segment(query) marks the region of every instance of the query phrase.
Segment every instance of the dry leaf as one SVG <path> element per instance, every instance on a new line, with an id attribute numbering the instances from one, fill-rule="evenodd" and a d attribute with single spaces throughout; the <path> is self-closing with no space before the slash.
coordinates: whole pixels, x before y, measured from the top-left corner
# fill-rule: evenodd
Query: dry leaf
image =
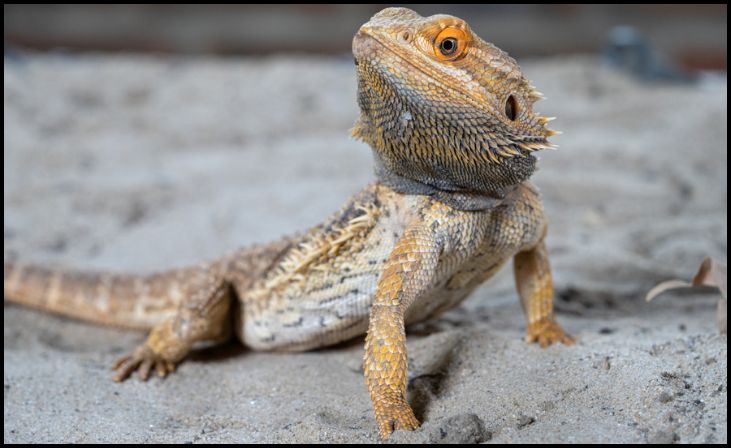
<path id="1" fill-rule="evenodd" d="M 720 333 L 726 335 L 727 327 L 726 305 L 727 293 L 727 267 L 725 263 L 710 257 L 706 257 L 701 264 L 699 269 L 691 282 L 679 280 L 671 280 L 663 282 L 657 285 L 648 292 L 646 296 L 646 301 L 650 301 L 659 295 L 669 290 L 681 288 L 686 288 L 701 285 L 716 287 L 720 290 L 723 300 L 719 300 L 717 311 L 717 321 Z"/>

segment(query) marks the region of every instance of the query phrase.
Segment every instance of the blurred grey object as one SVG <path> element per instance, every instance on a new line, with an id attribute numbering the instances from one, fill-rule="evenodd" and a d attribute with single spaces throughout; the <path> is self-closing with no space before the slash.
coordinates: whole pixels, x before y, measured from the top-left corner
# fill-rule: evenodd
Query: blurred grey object
<path id="1" fill-rule="evenodd" d="M 602 52 L 602 58 L 604 62 L 611 66 L 628 73 L 643 81 L 666 82 L 670 81 L 677 82 L 692 82 L 695 77 L 668 61 L 657 50 L 656 51 L 638 29 L 624 24 L 613 28 L 609 32 L 607 42 Z"/>

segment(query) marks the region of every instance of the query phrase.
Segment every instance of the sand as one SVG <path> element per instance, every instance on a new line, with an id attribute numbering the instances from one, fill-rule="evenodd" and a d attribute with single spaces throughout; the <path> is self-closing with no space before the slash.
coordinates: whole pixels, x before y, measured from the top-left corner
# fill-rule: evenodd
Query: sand
<path id="1" fill-rule="evenodd" d="M 667 293 L 648 305 L 642 297 L 655 283 L 670 278 L 690 278 L 705 255 L 727 259 L 727 90 L 725 77 L 697 85 L 644 85 L 605 68 L 591 57 L 520 61 L 526 73 L 547 97 L 537 109 L 560 118 L 553 124 L 565 133 L 554 139 L 561 149 L 543 153 L 534 182 L 540 187 L 551 222 L 548 244 L 554 273 L 559 321 L 579 340 L 575 346 L 544 349 L 522 342 L 525 327 L 509 267 L 440 319 L 408 330 L 409 397 L 423 425 L 417 432 L 395 432 L 392 442 L 636 442 L 727 443 L 727 337 L 718 335 L 714 321 L 718 294 L 711 290 Z M 352 58 L 278 57 L 259 59 L 164 59 L 136 56 L 6 55 L 4 67 L 4 255 L 56 266 L 143 271 L 200 262 L 252 242 L 270 240 L 317 223 L 373 178 L 369 147 L 348 137 L 357 112 Z M 4 313 L 4 442 L 179 442 L 375 442 L 378 434 L 361 372 L 362 338 L 334 348 L 299 354 L 254 353 L 234 344 L 198 351 L 166 380 L 111 382 L 111 361 L 144 340 L 144 334 L 98 327 L 5 304 Z"/>

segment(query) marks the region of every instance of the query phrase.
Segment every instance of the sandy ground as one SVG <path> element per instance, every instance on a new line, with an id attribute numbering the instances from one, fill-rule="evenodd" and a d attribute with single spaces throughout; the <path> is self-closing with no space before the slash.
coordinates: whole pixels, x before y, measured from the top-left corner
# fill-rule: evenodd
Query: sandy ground
<path id="1" fill-rule="evenodd" d="M 727 442 L 727 339 L 715 331 L 715 292 L 669 293 L 649 305 L 642 300 L 646 291 L 661 279 L 690 277 L 706 254 L 727 259 L 727 91 L 725 79 L 699 86 L 643 86 L 586 58 L 522 61 L 526 73 L 548 98 L 538 110 L 557 117 L 559 151 L 544 152 L 535 181 L 541 189 L 552 223 L 548 242 L 555 278 L 559 321 L 580 340 L 575 346 L 540 349 L 521 340 L 525 327 L 509 268 L 476 292 L 465 304 L 442 318 L 409 330 L 410 399 L 423 426 L 414 433 L 396 432 L 392 442 Z M 249 243 L 271 239 L 316 224 L 372 178 L 370 149 L 347 136 L 357 112 L 353 60 L 304 57 L 234 60 L 6 55 L 4 67 L 4 255 L 53 265 L 141 271 L 182 265 L 207 259 Z M 4 309 L 4 442 L 374 442 L 377 431 L 360 368 L 363 338 L 335 348 L 300 354 L 252 353 L 234 344 L 197 352 L 166 380 L 111 382 L 111 361 L 144 340 L 144 334 L 102 328 L 7 305 Z"/>

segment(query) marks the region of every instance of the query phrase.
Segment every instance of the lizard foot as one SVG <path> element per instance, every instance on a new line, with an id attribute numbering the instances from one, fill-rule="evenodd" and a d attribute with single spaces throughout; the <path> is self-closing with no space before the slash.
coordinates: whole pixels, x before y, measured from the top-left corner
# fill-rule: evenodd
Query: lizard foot
<path id="1" fill-rule="evenodd" d="M 376 418 L 379 429 L 379 437 L 383 440 L 387 439 L 393 431 L 399 429 L 412 431 L 418 428 L 420 424 L 416 418 L 410 406 L 406 402 L 393 405 L 386 405 L 377 413 Z"/>
<path id="2" fill-rule="evenodd" d="M 526 340 L 528 342 L 538 342 L 543 349 L 555 343 L 560 342 L 566 345 L 571 345 L 575 343 L 576 339 L 566 333 L 559 324 L 552 320 L 544 319 L 528 325 Z"/>
<path id="3" fill-rule="evenodd" d="M 175 364 L 161 357 L 145 344 L 143 344 L 136 349 L 132 354 L 126 355 L 115 361 L 112 369 L 117 371 L 113 378 L 114 382 L 120 382 L 125 380 L 133 372 L 139 369 L 138 375 L 141 380 L 146 381 L 149 377 L 151 371 L 153 366 L 159 377 L 164 377 L 175 370 Z"/>

